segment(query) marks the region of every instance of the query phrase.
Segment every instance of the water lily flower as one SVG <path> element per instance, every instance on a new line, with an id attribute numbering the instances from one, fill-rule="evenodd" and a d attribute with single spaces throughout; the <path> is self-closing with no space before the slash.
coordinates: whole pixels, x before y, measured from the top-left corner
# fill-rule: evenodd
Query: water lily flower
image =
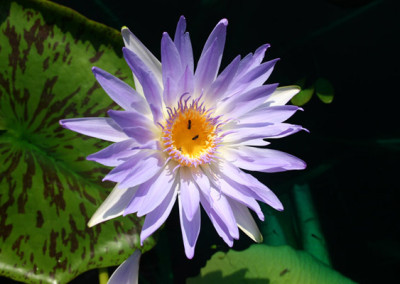
<path id="1" fill-rule="evenodd" d="M 106 283 L 111 284 L 137 284 L 138 282 L 139 270 L 139 262 L 141 255 L 141 251 L 137 249 L 134 253 L 117 268 L 111 276 L 108 282 Z"/>
<path id="2" fill-rule="evenodd" d="M 166 32 L 161 37 L 161 63 L 127 27 L 122 28 L 122 35 L 125 45 L 123 52 L 126 61 L 133 72 L 136 89 L 96 66 L 92 70 L 97 80 L 105 91 L 123 110 L 108 110 L 109 117 L 99 117 L 64 119 L 60 121 L 62 126 L 82 134 L 114 142 L 108 147 L 86 158 L 114 168 L 103 179 L 115 182 L 116 186 L 88 223 L 89 227 L 122 215 L 134 213 L 145 218 L 141 234 L 141 243 L 165 222 L 174 204 L 178 200 L 181 228 L 186 256 L 192 259 L 200 228 L 201 206 L 218 233 L 229 246 L 233 246 L 233 240 L 239 238 L 239 228 L 257 242 L 262 241 L 262 236 L 248 208 L 252 209 L 260 219 L 265 219 L 257 201 L 264 202 L 277 210 L 283 210 L 283 206 L 275 194 L 266 186 L 242 169 L 249 171 L 272 172 L 305 169 L 305 163 L 294 156 L 264 147 L 270 144 L 263 139 L 282 138 L 304 129 L 300 126 L 283 122 L 300 109 L 294 105 L 284 105 L 300 90 L 296 87 L 280 87 L 276 84 L 265 84 L 278 59 L 262 62 L 269 44 L 265 44 L 242 59 L 239 55 L 219 73 L 226 35 L 227 19 L 220 20 L 208 38 L 198 61 L 195 67 L 189 34 L 186 30 L 186 20 L 181 16 L 173 40 Z"/>

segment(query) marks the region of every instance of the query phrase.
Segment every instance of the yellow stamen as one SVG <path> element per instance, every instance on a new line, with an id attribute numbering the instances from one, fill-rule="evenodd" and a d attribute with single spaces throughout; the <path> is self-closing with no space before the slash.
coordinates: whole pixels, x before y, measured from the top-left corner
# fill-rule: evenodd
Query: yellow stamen
<path id="1" fill-rule="evenodd" d="M 162 137 L 167 153 L 182 166 L 196 166 L 203 163 L 209 163 L 214 155 L 219 141 L 216 123 L 219 119 L 210 117 L 209 113 L 205 111 L 204 107 L 198 106 L 198 100 L 194 100 L 189 107 L 186 102 L 179 101 L 178 109 L 170 110 L 169 117 L 166 122 Z"/>

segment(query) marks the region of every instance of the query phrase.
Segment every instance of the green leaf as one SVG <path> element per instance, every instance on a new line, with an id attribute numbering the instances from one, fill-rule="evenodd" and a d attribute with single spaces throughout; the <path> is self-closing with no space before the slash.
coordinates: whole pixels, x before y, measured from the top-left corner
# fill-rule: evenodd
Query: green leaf
<path id="1" fill-rule="evenodd" d="M 215 253 L 207 263 L 205 267 L 201 269 L 200 275 L 194 278 L 189 278 L 187 284 L 212 283 L 217 283 L 222 284 L 227 283 L 231 284 L 240 283 L 268 283 L 272 284 L 285 283 L 305 283 L 303 284 L 313 283 L 318 284 L 355 283 L 321 262 L 306 252 L 302 251 L 298 251 L 288 246 L 273 247 L 264 245 L 253 245 L 243 251 L 237 251 L 231 250 L 226 253 L 220 252 Z"/>
<path id="2" fill-rule="evenodd" d="M 295 213 L 293 207 L 292 201 L 292 197 L 288 194 L 281 194 L 279 197 L 281 201 L 284 205 L 285 209 L 284 211 L 278 211 L 263 203 L 260 205 L 265 216 L 265 222 L 260 222 L 260 229 L 264 238 L 263 244 L 274 246 L 289 245 L 295 248 L 301 247 L 300 242 L 297 235 L 297 227 L 293 221 L 293 217 Z"/>
<path id="3" fill-rule="evenodd" d="M 326 79 L 322 78 L 318 78 L 315 83 L 315 88 L 316 94 L 322 102 L 328 104 L 332 102 L 334 97 L 334 89 L 332 84 Z"/>
<path id="4" fill-rule="evenodd" d="M 304 78 L 295 83 L 301 87 L 301 91 L 297 94 L 291 99 L 291 103 L 294 105 L 301 106 L 307 103 L 311 98 L 314 92 L 314 86 L 311 86 L 305 89 L 306 79 Z"/>
<path id="5" fill-rule="evenodd" d="M 109 145 L 97 139 L 88 138 L 62 128 L 58 122 L 61 118 L 92 116 L 104 116 L 107 110 L 116 106 L 95 81 L 90 68 L 95 65 L 133 84 L 130 70 L 122 58 L 122 40 L 119 32 L 89 20 L 71 10 L 46 1 L 0 1 L 0 275 L 26 282 L 66 283 L 81 273 L 90 269 L 121 264 L 139 245 L 139 234 L 142 222 L 135 217 L 118 218 L 90 228 L 86 225 L 90 217 L 106 197 L 113 185 L 100 181 L 110 169 L 86 160 L 86 156 Z M 155 242 L 151 237 L 145 244 L 144 250 L 151 248 Z"/>
<path id="6" fill-rule="evenodd" d="M 331 265 L 328 251 L 325 239 L 320 228 L 318 217 L 317 213 L 313 205 L 311 193 L 308 184 L 302 185 L 295 185 L 293 191 L 293 197 L 296 211 L 295 215 L 298 223 L 298 227 L 301 235 L 302 245 L 303 249 L 315 257 L 319 260 L 327 265 Z"/>

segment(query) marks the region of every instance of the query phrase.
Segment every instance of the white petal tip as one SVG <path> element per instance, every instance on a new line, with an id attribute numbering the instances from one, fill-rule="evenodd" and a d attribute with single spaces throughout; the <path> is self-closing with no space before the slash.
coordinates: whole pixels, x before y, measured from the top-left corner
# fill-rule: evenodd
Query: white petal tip
<path id="1" fill-rule="evenodd" d="M 255 242 L 260 243 L 263 241 L 263 237 L 257 226 L 254 223 L 254 226 L 250 226 L 247 228 L 243 227 L 238 224 L 238 227 L 250 238 Z"/>
<path id="2" fill-rule="evenodd" d="M 185 250 L 185 254 L 188 259 L 192 259 L 194 256 L 194 249 L 189 249 L 191 250 Z"/>
<path id="3" fill-rule="evenodd" d="M 301 87 L 297 85 L 287 85 L 289 86 L 285 86 L 279 87 L 277 89 L 278 91 L 282 91 L 291 92 L 292 94 L 296 94 L 300 92 L 301 91 Z"/>
<path id="4" fill-rule="evenodd" d="M 88 223 L 87 224 L 88 227 L 90 228 L 98 224 L 99 223 L 101 222 L 97 222 L 94 220 L 92 219 L 94 218 L 90 219 Z"/>
<path id="5" fill-rule="evenodd" d="M 111 276 L 108 282 L 108 284 L 118 284 L 122 283 L 131 284 L 137 284 L 138 282 L 139 270 L 139 263 L 141 255 L 141 254 L 140 250 L 136 250 L 133 254 L 118 267 Z"/>
<path id="6" fill-rule="evenodd" d="M 228 21 L 225 17 L 223 20 L 222 18 L 218 24 L 224 24 L 226 27 L 228 25 Z"/>

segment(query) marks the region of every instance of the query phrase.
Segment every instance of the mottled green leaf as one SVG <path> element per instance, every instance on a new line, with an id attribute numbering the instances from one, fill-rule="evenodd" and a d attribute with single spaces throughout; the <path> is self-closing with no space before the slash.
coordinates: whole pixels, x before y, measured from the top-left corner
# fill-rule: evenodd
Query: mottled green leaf
<path id="1" fill-rule="evenodd" d="M 315 83 L 314 85 L 316 94 L 322 102 L 328 104 L 332 102 L 334 97 L 334 89 L 332 84 L 326 79 L 322 78 L 318 78 Z"/>
<path id="2" fill-rule="evenodd" d="M 95 65 L 133 84 L 130 71 L 122 58 L 121 50 L 122 42 L 119 32 L 88 20 L 71 10 L 46 1 L 4 1 L 0 1 L 0 274 L 23 282 L 65 283 L 85 271 L 94 268 L 120 264 L 139 246 L 138 232 L 141 228 L 141 221 L 135 217 L 118 218 L 92 228 L 86 226 L 88 220 L 107 195 L 113 184 L 100 182 L 109 169 L 84 159 L 87 155 L 107 146 L 106 142 L 82 136 L 60 127 L 58 121 L 63 118 L 106 115 L 107 108 L 117 108 L 96 82 L 90 68 Z M 155 242 L 151 237 L 143 249 L 149 249 Z"/>
<path id="3" fill-rule="evenodd" d="M 355 283 L 324 264 L 306 252 L 302 251 L 298 251 L 288 246 L 282 246 L 274 247 L 260 244 L 262 245 L 253 245 L 243 251 L 237 251 L 231 250 L 226 253 L 222 252 L 215 253 L 197 277 L 188 279 L 187 284 L 207 283 L 217 283 L 222 284 L 227 283 L 231 284 L 252 283 L 268 283 L 272 284 L 287 283 L 318 284 L 322 283 L 329 284 L 338 284 Z"/>

